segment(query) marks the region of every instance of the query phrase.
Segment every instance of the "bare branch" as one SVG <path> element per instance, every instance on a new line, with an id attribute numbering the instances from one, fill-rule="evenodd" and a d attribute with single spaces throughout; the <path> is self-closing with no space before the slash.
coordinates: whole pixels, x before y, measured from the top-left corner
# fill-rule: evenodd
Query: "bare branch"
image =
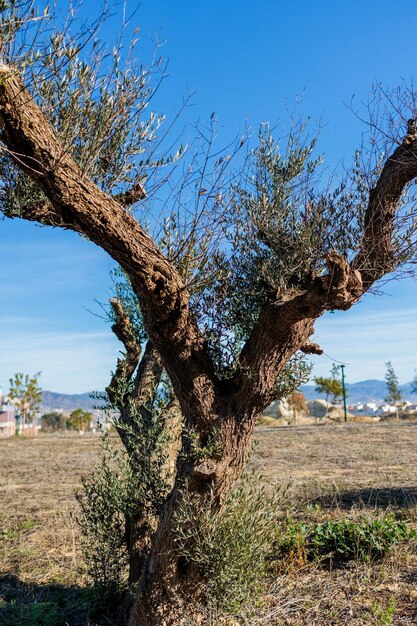
<path id="1" fill-rule="evenodd" d="M 126 403 L 125 398 L 120 397 L 120 389 L 121 385 L 127 387 L 138 365 L 141 355 L 142 350 L 131 324 L 128 316 L 121 303 L 118 299 L 112 298 L 110 301 L 115 318 L 115 322 L 111 328 L 117 337 L 123 344 L 126 350 L 125 358 L 117 360 L 117 366 L 110 383 L 106 390 L 110 400 L 121 412 L 125 407 Z"/>

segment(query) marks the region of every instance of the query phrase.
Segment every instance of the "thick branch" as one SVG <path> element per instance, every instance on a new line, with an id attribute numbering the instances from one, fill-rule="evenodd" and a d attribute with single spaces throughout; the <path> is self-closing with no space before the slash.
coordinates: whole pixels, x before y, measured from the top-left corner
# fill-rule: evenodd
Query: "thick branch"
<path id="1" fill-rule="evenodd" d="M 347 261 L 333 250 L 326 259 L 328 273 L 321 277 L 312 278 L 305 291 L 276 302 L 266 302 L 241 353 L 239 373 L 234 378 L 234 401 L 241 408 L 245 405 L 259 406 L 261 410 L 275 399 L 275 381 L 293 355 L 299 350 L 310 353 L 320 353 L 321 348 L 308 340 L 314 331 L 313 322 L 327 310 L 347 309 L 357 302 L 363 292 L 361 278 L 358 270 L 352 270 Z"/>
<path id="2" fill-rule="evenodd" d="M 276 380 L 291 357 L 298 350 L 308 342 L 308 338 L 314 331 L 313 324 L 322 313 L 324 309 L 319 300 L 308 305 L 306 296 L 302 295 L 286 302 L 276 303 L 269 303 L 265 305 L 242 351 L 239 372 L 234 379 L 235 387 L 234 402 L 240 411 L 245 407 L 249 412 L 252 406 L 255 414 L 257 406 L 261 410 L 275 399 L 274 394 Z"/>
<path id="3" fill-rule="evenodd" d="M 406 187 L 417 175 L 417 136 L 415 132 L 415 125 L 411 119 L 407 127 L 409 132 L 402 143 L 387 160 L 384 166 L 374 189 L 371 190 L 367 209 L 365 216 L 363 236 L 360 250 L 352 264 L 353 268 L 360 271 L 362 278 L 364 291 L 368 290 L 372 284 L 395 267 L 395 261 L 392 237 L 395 214 L 401 197 Z"/>
<path id="4" fill-rule="evenodd" d="M 79 168 L 62 147 L 42 112 L 26 89 L 8 66 L 0 65 L 0 118 L 1 138 L 15 162 L 39 184 L 65 227 L 80 232 L 108 252 L 125 270 L 140 301 L 145 325 L 150 338 L 161 356 L 187 420 L 196 427 L 210 429 L 216 412 L 216 383 L 212 363 L 199 330 L 189 311 L 188 296 L 180 276 L 171 263 L 167 261 L 149 235 L 144 231 L 131 214 L 84 176 Z"/>
<path id="5" fill-rule="evenodd" d="M 325 260 L 328 272 L 325 276 L 312 279 L 305 292 L 282 302 L 270 302 L 265 305 L 260 317 L 242 351 L 240 372 L 235 379 L 235 402 L 246 402 L 249 396 L 261 406 L 267 404 L 272 398 L 271 394 L 273 379 L 277 377 L 290 357 L 298 350 L 306 351 L 310 344 L 308 338 L 312 333 L 315 319 L 327 310 L 348 309 L 380 278 L 394 269 L 395 258 L 392 238 L 395 214 L 402 195 L 408 183 L 417 176 L 417 145 L 416 124 L 410 120 L 407 135 L 403 142 L 387 160 L 375 187 L 371 192 L 365 218 L 361 249 L 351 264 L 333 250 Z"/>

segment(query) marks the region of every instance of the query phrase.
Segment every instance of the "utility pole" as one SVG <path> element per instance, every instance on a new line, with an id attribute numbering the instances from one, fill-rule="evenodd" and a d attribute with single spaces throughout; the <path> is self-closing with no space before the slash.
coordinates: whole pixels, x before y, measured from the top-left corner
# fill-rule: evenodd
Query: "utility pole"
<path id="1" fill-rule="evenodd" d="M 345 365 L 342 364 L 340 367 L 341 367 L 342 377 L 343 399 L 344 411 L 344 421 L 347 422 L 347 417 L 346 398 L 345 379 L 344 375 L 344 371 Z"/>

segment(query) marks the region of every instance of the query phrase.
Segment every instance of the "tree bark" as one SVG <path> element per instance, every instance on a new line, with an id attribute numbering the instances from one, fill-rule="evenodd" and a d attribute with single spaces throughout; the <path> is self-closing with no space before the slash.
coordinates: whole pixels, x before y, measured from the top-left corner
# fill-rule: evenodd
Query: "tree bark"
<path id="1" fill-rule="evenodd" d="M 198 459 L 194 464 L 189 461 L 191 454 L 186 454 L 177 463 L 177 475 L 175 484 L 164 506 L 158 521 L 158 525 L 152 540 L 152 546 L 141 582 L 141 592 L 134 602 L 128 624 L 130 626 L 181 626 L 201 623 L 201 607 L 204 603 L 204 582 L 196 569 L 177 555 L 175 547 L 175 515 L 181 505 L 181 495 L 185 487 L 192 498 L 199 498 L 202 506 L 209 502 L 220 510 L 226 497 L 244 469 L 251 446 L 253 433 L 258 416 L 256 413 L 239 415 L 229 413 L 230 407 L 225 406 L 223 414 L 219 418 L 221 425 L 217 438 L 220 450 L 219 455 L 214 458 Z"/>

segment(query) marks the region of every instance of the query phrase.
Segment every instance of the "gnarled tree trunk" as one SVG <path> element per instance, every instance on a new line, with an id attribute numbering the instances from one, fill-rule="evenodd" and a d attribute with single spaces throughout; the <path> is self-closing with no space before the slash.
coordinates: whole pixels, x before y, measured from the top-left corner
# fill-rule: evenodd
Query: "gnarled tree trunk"
<path id="1" fill-rule="evenodd" d="M 350 262 L 331 249 L 327 256 L 327 272 L 320 276 L 310 274 L 301 288 L 288 290 L 284 295 L 270 294 L 240 354 L 239 366 L 233 377 L 225 380 L 218 377 L 205 341 L 189 308 L 189 295 L 178 270 L 163 255 L 155 243 L 125 208 L 126 197 L 110 197 L 89 180 L 66 152 L 40 109 L 12 68 L 2 65 L 0 69 L 0 118 L 1 140 L 11 157 L 41 188 L 46 198 L 46 203 L 22 207 L 23 218 L 81 233 L 108 252 L 125 271 L 140 302 L 152 357 L 145 361 L 142 370 L 167 371 L 180 407 L 186 431 L 196 433 L 203 446 L 215 435 L 218 451 L 214 457 L 195 460 L 188 454 L 186 438 L 182 438 L 182 453 L 178 458 L 175 482 L 156 520 L 130 518 L 127 532 L 132 554 L 132 582 L 138 582 L 139 593 L 134 600 L 129 620 L 129 626 L 177 626 L 187 615 L 197 624 L 199 616 L 192 611 L 193 601 L 199 599 L 199 578 L 175 553 L 174 518 L 180 503 L 181 490 L 186 488 L 203 502 L 212 489 L 219 506 L 244 467 L 257 417 L 275 397 L 275 380 L 297 350 L 308 352 L 319 350 L 309 341 L 315 320 L 327 310 L 347 310 L 381 277 L 392 269 L 395 261 L 392 238 L 394 216 L 406 185 L 417 176 L 417 140 L 415 124 L 410 124 L 407 137 L 386 161 L 375 187 L 370 194 L 364 222 L 364 228 L 356 257 Z M 134 347 L 125 362 L 119 362 L 118 372 L 132 377 L 141 355 Z M 137 382 L 138 395 L 146 377 L 143 371 Z M 177 452 L 177 446 L 169 455 L 171 466 Z M 119 332 L 129 341 L 125 329 Z"/>
<path id="2" fill-rule="evenodd" d="M 220 506 L 244 468 L 250 447 L 255 420 L 252 415 L 253 428 L 245 428 L 243 432 L 236 428 L 236 419 L 224 417 L 224 425 L 218 435 L 224 452 L 215 458 L 206 458 L 193 465 L 186 461 L 179 461 L 176 482 L 164 506 L 158 521 L 158 526 L 152 538 L 152 545 L 141 582 L 141 591 L 134 602 L 128 625 L 133 626 L 154 626 L 164 624 L 168 626 L 178 626 L 184 624 L 198 624 L 201 617 L 200 611 L 204 600 L 204 592 L 205 582 L 193 565 L 178 557 L 175 547 L 176 510 L 182 505 L 181 496 L 185 487 L 191 497 L 200 499 L 201 506 L 208 505 L 213 506 L 213 493 L 215 494 L 214 505 Z"/>

